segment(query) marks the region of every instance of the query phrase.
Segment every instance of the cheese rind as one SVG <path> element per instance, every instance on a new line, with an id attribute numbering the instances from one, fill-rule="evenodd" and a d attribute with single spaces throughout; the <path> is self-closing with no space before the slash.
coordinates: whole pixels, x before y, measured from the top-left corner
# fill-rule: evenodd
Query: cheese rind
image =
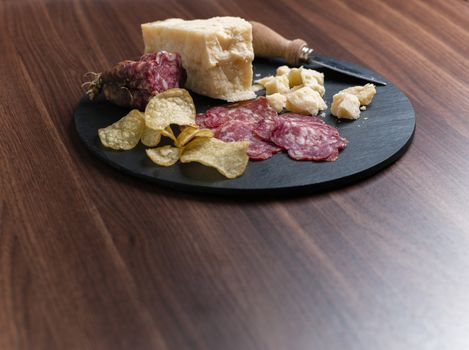
<path id="1" fill-rule="evenodd" d="M 187 72 L 187 81 L 185 86 L 194 92 L 214 98 L 221 99 L 231 102 L 255 98 L 255 93 L 251 90 L 253 72 L 252 63 L 254 56 L 252 44 L 252 27 L 250 23 L 238 17 L 216 17 L 204 20 L 193 20 L 187 21 L 176 18 L 142 24 L 142 30 L 145 47 L 145 52 L 156 52 L 164 50 L 179 53 L 182 58 L 182 64 Z"/>

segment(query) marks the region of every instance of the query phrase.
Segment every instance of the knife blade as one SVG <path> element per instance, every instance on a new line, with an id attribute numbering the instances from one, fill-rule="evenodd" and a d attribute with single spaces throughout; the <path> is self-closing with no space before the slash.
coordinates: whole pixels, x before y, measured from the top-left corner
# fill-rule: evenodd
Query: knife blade
<path id="1" fill-rule="evenodd" d="M 387 83 L 371 74 L 347 64 L 334 58 L 325 56 L 313 52 L 305 62 L 310 64 L 313 63 L 318 65 L 329 69 L 346 75 L 351 76 L 370 82 L 374 83 L 378 85 L 387 85 Z"/>
<path id="2" fill-rule="evenodd" d="M 313 63 L 329 69 L 346 75 L 351 76 L 370 82 L 381 85 L 387 85 L 387 83 L 368 72 L 333 58 L 318 54 L 311 48 L 307 45 L 306 41 L 300 39 L 288 40 L 270 28 L 258 22 L 250 21 L 252 28 L 254 54 L 258 57 L 279 57 L 285 59 L 288 64 L 296 65 L 302 63 Z"/>

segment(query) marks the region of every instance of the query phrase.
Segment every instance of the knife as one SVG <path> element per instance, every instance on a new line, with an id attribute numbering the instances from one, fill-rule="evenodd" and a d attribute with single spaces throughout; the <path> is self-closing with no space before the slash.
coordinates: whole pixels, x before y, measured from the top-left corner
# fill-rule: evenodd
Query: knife
<path id="1" fill-rule="evenodd" d="M 258 22 L 250 21 L 252 27 L 254 55 L 260 57 L 279 57 L 285 59 L 288 64 L 293 65 L 297 65 L 301 63 L 313 63 L 341 73 L 346 75 L 351 76 L 380 85 L 387 85 L 387 83 L 377 78 L 371 74 L 363 71 L 332 58 L 317 54 L 304 40 L 300 39 L 288 40 L 270 28 Z"/>

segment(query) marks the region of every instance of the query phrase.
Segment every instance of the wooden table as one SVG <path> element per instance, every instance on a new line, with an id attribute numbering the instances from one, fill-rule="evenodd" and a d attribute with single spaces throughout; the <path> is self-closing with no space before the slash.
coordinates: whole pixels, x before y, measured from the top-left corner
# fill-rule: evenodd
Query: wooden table
<path id="1" fill-rule="evenodd" d="M 401 1 L 272 1 L 268 6 L 261 0 L 219 1 L 123 1 L 4 0 L 0 2 L 0 157 L 1 177 L 0 200 L 0 349 L 203 349 L 469 349 L 469 3 L 461 0 Z M 217 15 L 236 15 L 266 23 L 288 37 L 306 37 L 321 53 L 366 65 L 389 79 L 407 94 L 416 110 L 417 126 L 414 142 L 402 159 L 374 177 L 342 189 L 318 195 L 271 199 L 243 200 L 176 193 L 127 176 L 98 161 L 86 150 L 75 133 L 71 114 L 83 93 L 79 83 L 84 72 L 101 70 L 122 59 L 139 57 L 143 47 L 139 24 L 169 17 L 204 18 Z"/>

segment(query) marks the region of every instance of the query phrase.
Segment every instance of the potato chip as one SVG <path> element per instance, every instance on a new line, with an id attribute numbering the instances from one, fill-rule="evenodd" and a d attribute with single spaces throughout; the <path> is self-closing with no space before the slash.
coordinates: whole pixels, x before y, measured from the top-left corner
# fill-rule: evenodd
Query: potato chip
<path id="1" fill-rule="evenodd" d="M 181 149 L 172 146 L 166 145 L 168 146 L 158 147 L 159 148 L 145 149 L 148 156 L 155 164 L 166 167 L 175 164 L 179 160 L 181 153 Z"/>
<path id="2" fill-rule="evenodd" d="M 196 112 L 194 103 L 188 91 L 184 89 L 174 88 L 165 91 L 151 98 L 146 107 L 145 112 L 145 123 L 147 127 L 156 130 L 162 130 L 172 124 L 183 125 L 195 125 L 195 116 Z"/>
<path id="3" fill-rule="evenodd" d="M 150 147 L 154 147 L 158 145 L 161 139 L 161 131 L 157 130 L 155 130 L 145 127 L 143 134 L 141 138 L 141 142 L 146 146 Z"/>
<path id="4" fill-rule="evenodd" d="M 140 140 L 144 131 L 145 125 L 144 117 L 143 113 L 138 110 L 134 109 L 118 121 L 107 127 L 99 129 L 98 133 L 101 143 L 106 147 L 116 150 L 129 150 L 135 147 Z"/>
<path id="5" fill-rule="evenodd" d="M 162 136 L 168 137 L 169 138 L 175 142 L 176 142 L 177 139 L 173 131 L 170 126 L 169 126 L 162 130 L 160 131 Z"/>
<path id="6" fill-rule="evenodd" d="M 178 136 L 175 144 L 176 144 L 177 147 L 182 147 L 184 146 L 192 140 L 197 137 L 209 137 L 207 138 L 213 137 L 213 133 L 211 130 L 207 129 L 199 129 L 198 127 L 190 126 L 186 126 L 181 132 Z"/>
<path id="7" fill-rule="evenodd" d="M 213 167 L 218 170 L 221 174 L 231 179 L 235 178 L 243 174 L 246 168 L 249 159 L 246 153 L 249 145 L 249 141 L 225 142 L 215 138 L 200 137 L 193 140 L 185 147 L 180 158 L 181 163 L 198 162 L 207 166 Z"/>

